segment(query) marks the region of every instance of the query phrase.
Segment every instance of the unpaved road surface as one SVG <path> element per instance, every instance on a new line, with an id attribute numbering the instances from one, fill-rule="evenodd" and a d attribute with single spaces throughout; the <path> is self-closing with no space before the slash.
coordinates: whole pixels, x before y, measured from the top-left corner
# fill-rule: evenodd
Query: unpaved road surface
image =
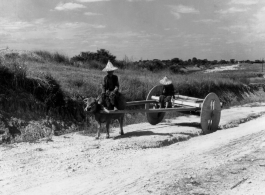
<path id="1" fill-rule="evenodd" d="M 216 67 L 213 69 L 209 69 L 204 72 L 206 73 L 217 72 L 231 70 L 238 70 L 240 66 L 240 64 L 233 64 L 235 65 L 223 66 Z"/>
<path id="2" fill-rule="evenodd" d="M 131 194 L 187 194 L 202 195 L 211 194 L 236 195 L 265 194 L 265 104 L 253 104 L 240 107 L 236 107 L 222 111 L 220 130 L 211 134 L 203 135 L 199 127 L 199 118 L 195 116 L 185 116 L 153 126 L 146 123 L 128 126 L 124 128 L 126 135 L 118 136 L 118 130 L 114 129 L 109 140 L 104 138 L 102 133 L 102 139 L 98 140 L 84 133 L 75 133 L 54 137 L 52 143 L 41 140 L 35 143 L 23 143 L 0 146 L 0 194 L 7 195 L 37 195 L 41 194 L 48 195 L 75 195 L 82 194 L 91 195 L 98 194 L 102 195 Z"/>

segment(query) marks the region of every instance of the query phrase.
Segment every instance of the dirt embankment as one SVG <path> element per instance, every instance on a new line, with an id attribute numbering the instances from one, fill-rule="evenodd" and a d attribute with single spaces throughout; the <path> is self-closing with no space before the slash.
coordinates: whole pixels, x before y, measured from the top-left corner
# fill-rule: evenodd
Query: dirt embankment
<path id="1" fill-rule="evenodd" d="M 83 133 L 74 133 L 53 137 L 53 141 L 40 140 L 34 143 L 23 143 L 1 146 L 0 151 L 1 156 L 0 161 L 0 194 L 6 195 L 17 194 L 100 194 L 201 194 L 265 194 L 264 184 L 265 148 L 265 104 L 254 104 L 241 107 L 236 107 L 222 111 L 220 127 L 224 129 L 208 135 L 202 135 L 199 125 L 199 118 L 192 116 L 180 117 L 155 126 L 144 123 L 125 127 L 125 135 L 120 137 L 116 128 L 111 134 L 111 139 L 103 139 L 97 140 Z"/>

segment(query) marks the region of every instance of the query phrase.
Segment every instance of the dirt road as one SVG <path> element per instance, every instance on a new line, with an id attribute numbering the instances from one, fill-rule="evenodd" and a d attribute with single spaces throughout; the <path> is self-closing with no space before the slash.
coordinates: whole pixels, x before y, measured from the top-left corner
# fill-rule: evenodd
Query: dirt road
<path id="1" fill-rule="evenodd" d="M 213 194 L 256 194 L 265 194 L 265 136 L 265 104 L 255 104 L 223 110 L 220 125 L 221 129 L 214 133 L 207 135 L 203 135 L 199 127 L 199 118 L 195 116 L 180 117 L 152 127 L 148 123 L 127 126 L 124 128 L 126 135 L 120 137 L 116 128 L 111 134 L 111 139 L 94 140 L 91 136 L 81 133 L 75 133 L 54 137 L 52 142 L 41 141 L 34 143 L 22 143 L 10 145 L 1 145 L 0 150 L 0 194 L 6 195 L 21 194 L 69 195 L 86 194 L 90 195 L 97 194 L 105 195 L 118 194 L 190 194 L 198 195 Z"/>

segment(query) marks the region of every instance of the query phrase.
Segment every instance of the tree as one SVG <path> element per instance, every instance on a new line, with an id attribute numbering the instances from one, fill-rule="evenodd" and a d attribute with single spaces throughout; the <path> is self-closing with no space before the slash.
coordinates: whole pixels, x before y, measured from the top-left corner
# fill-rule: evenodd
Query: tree
<path id="1" fill-rule="evenodd" d="M 73 57 L 71 60 L 72 61 L 79 61 L 83 62 L 92 61 L 97 61 L 102 63 L 105 64 L 110 60 L 112 62 L 114 62 L 116 58 L 116 56 L 112 55 L 109 51 L 104 49 L 99 49 L 101 50 L 97 50 L 97 52 L 82 52 L 78 55 Z"/>
<path id="2" fill-rule="evenodd" d="M 206 59 L 203 59 L 201 62 L 202 65 L 205 65 L 209 63 L 210 62 Z"/>
<path id="3" fill-rule="evenodd" d="M 114 62 L 116 58 L 117 57 L 111 54 L 110 53 L 109 51 L 104 49 L 99 49 L 101 50 L 97 50 L 97 52 L 94 60 L 95 60 L 99 61 L 103 63 L 107 63 L 108 61 L 109 60 L 113 62 Z"/>
<path id="4" fill-rule="evenodd" d="M 193 57 L 191 61 L 193 65 L 194 65 L 198 63 L 198 61 L 196 57 Z"/>
<path id="5" fill-rule="evenodd" d="M 177 74 L 178 73 L 185 73 L 182 71 L 182 67 L 178 65 L 173 65 L 169 67 L 169 70 L 173 73 Z"/>
<path id="6" fill-rule="evenodd" d="M 179 64 L 180 63 L 180 59 L 178 58 L 173 58 L 172 60 L 171 58 L 171 63 L 174 64 Z"/>
<path id="7" fill-rule="evenodd" d="M 262 61 L 260 60 L 256 60 L 253 62 L 258 63 L 262 63 Z"/>
<path id="8" fill-rule="evenodd" d="M 218 61 L 216 60 L 214 60 L 210 63 L 213 65 L 219 64 L 218 63 Z"/>
<path id="9" fill-rule="evenodd" d="M 230 59 L 230 63 L 233 64 L 235 64 L 235 59 Z"/>
<path id="10" fill-rule="evenodd" d="M 227 64 L 227 61 L 225 60 L 221 60 L 220 59 L 219 64 Z"/>

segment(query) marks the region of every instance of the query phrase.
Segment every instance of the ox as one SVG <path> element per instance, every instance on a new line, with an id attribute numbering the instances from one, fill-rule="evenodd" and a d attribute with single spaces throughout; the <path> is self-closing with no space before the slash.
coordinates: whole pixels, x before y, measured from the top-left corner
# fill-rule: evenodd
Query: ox
<path id="1" fill-rule="evenodd" d="M 106 138 L 109 138 L 109 128 L 110 124 L 112 121 L 117 119 L 119 122 L 120 127 L 120 131 L 119 134 L 122 135 L 124 134 L 123 129 L 123 127 L 124 113 L 120 114 L 112 114 L 102 113 L 102 108 L 101 104 L 98 103 L 98 99 L 92 98 L 85 98 L 84 101 L 86 105 L 85 109 L 84 110 L 93 114 L 94 114 L 96 120 L 98 124 L 96 139 L 99 139 L 102 126 L 102 123 L 106 123 Z M 121 94 L 119 98 L 118 109 L 120 110 L 124 110 L 126 105 L 126 103 L 124 98 Z"/>

